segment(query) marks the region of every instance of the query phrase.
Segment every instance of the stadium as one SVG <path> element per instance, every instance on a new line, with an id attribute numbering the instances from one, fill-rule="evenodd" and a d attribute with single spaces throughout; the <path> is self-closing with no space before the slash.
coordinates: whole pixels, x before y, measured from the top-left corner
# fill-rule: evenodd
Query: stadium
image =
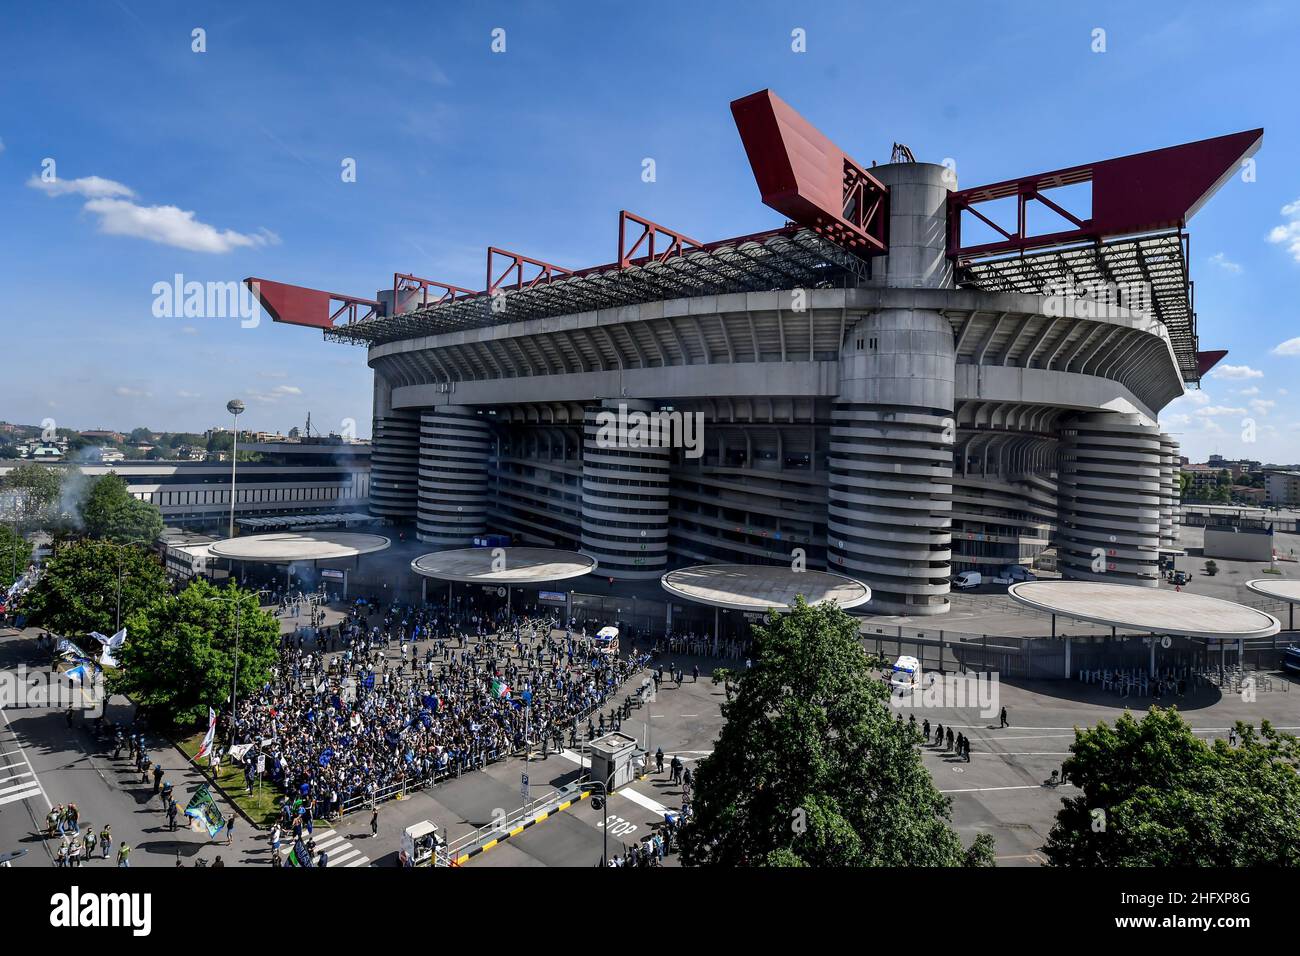
<path id="1" fill-rule="evenodd" d="M 1186 223 L 1260 148 L 1260 129 L 963 189 L 951 164 L 919 162 L 897 144 L 890 164 L 865 166 L 851 157 L 769 90 L 730 104 L 761 198 L 787 221 L 768 232 L 703 242 L 624 210 L 618 217 L 618 259 L 606 265 L 573 269 L 491 246 L 484 290 L 472 290 L 404 273 L 370 299 L 252 278 L 246 281 L 274 320 L 321 329 L 329 340 L 366 346 L 375 378 L 370 513 L 413 529 L 437 550 L 464 547 L 483 534 L 507 534 L 517 544 L 582 551 L 617 588 L 634 593 L 671 570 L 697 564 L 791 565 L 843 574 L 869 584 L 871 614 L 935 615 L 946 612 L 954 573 L 1040 562 L 1049 548 L 1063 577 L 1157 586 L 1161 551 L 1177 546 L 1179 446 L 1158 425 L 1159 412 L 1227 354 L 1199 347 Z M 604 440 L 602 423 L 638 417 L 702 423 L 691 441 Z"/>

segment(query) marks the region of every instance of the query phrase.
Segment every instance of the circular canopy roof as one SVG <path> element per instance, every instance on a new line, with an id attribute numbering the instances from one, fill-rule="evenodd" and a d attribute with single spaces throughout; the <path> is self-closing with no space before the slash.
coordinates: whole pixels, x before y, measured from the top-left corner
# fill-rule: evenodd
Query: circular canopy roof
<path id="1" fill-rule="evenodd" d="M 811 605 L 831 600 L 847 610 L 870 601 L 871 593 L 867 585 L 843 575 L 816 571 L 795 571 L 787 566 L 718 565 L 695 566 L 670 572 L 660 577 L 664 590 L 675 597 L 720 608 L 756 612 L 771 610 L 787 611 L 794 605 L 796 597 L 801 596 Z"/>
<path id="2" fill-rule="evenodd" d="M 212 544 L 209 549 L 211 554 L 218 557 L 257 562 L 282 563 L 348 558 L 387 549 L 391 544 L 390 539 L 381 535 L 332 531 L 311 531 L 258 534 L 225 539 Z"/>
<path id="3" fill-rule="evenodd" d="M 1007 591 L 1014 601 L 1036 610 L 1123 629 L 1165 635 L 1201 638 L 1247 638 L 1268 636 L 1280 631 L 1280 622 L 1271 615 L 1236 603 L 1192 593 L 1139 586 L 1082 581 L 1035 581 L 1012 584 Z"/>
<path id="4" fill-rule="evenodd" d="M 1277 580 L 1261 579 L 1246 581 L 1245 586 L 1253 592 L 1269 598 L 1292 603 L 1300 603 L 1300 580 L 1291 580 L 1281 579 Z"/>
<path id="5" fill-rule="evenodd" d="M 488 548 L 482 547 L 450 550 L 425 554 L 411 562 L 412 569 L 416 574 L 448 581 L 492 584 L 521 585 L 563 580 L 582 576 L 596 570 L 596 558 L 573 551 L 528 547 Z M 503 560 L 494 568 L 494 555 L 500 555 Z"/>

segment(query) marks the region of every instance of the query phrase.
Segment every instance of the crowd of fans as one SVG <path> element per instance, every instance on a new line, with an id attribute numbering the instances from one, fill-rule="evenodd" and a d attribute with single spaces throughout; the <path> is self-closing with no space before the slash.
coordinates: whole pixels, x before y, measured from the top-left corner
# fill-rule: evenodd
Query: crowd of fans
<path id="1" fill-rule="evenodd" d="M 528 747 L 561 749 L 566 731 L 575 740 L 581 723 L 600 711 L 629 677 L 648 663 L 650 655 L 632 651 L 622 656 L 605 652 L 584 630 L 563 629 L 555 618 L 530 618 L 467 607 L 462 609 L 393 607 L 383 610 L 358 602 L 342 623 L 285 639 L 272 679 L 256 695 L 241 701 L 228 729 L 231 756 L 243 763 L 250 788 L 261 756 L 264 779 L 292 798 L 314 803 L 318 815 L 335 816 L 351 801 L 367 804 L 397 787 L 414 788 L 433 779 L 476 769 Z"/>

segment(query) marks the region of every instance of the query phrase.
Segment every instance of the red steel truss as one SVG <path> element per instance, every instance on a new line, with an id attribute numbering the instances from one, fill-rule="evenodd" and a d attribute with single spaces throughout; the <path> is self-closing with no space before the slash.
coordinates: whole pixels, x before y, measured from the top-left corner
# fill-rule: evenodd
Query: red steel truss
<path id="1" fill-rule="evenodd" d="M 888 188 L 770 90 L 763 90 L 732 102 L 732 112 L 764 204 L 859 256 L 870 256 L 887 252 Z"/>
<path id="2" fill-rule="evenodd" d="M 642 245 L 646 244 L 645 256 L 648 261 L 662 262 L 673 256 L 683 254 L 686 248 L 701 249 L 703 244 L 684 235 L 636 215 L 626 210 L 621 210 L 619 217 L 618 242 L 618 255 L 617 262 L 619 268 L 628 268 Z M 631 222 L 642 227 L 640 234 L 630 246 L 627 245 L 627 222 Z M 656 253 L 656 236 L 666 236 L 669 241 L 667 247 Z"/>
<path id="3" fill-rule="evenodd" d="M 384 305 L 378 301 L 322 291 L 253 277 L 243 280 L 274 321 L 330 330 L 342 316 L 347 325 L 383 315 Z"/>
<path id="4" fill-rule="evenodd" d="M 495 247 L 489 247 L 487 257 L 487 282 L 486 293 L 490 295 L 503 288 L 530 289 L 541 283 L 548 282 L 559 276 L 572 274 L 570 270 L 555 265 Z M 494 269 L 494 260 L 498 256 L 510 261 L 503 271 L 497 274 Z M 525 281 L 524 266 L 532 266 L 539 271 L 529 279 Z M 513 284 L 506 284 L 510 275 L 514 276 Z"/>
<path id="5" fill-rule="evenodd" d="M 956 259 L 987 255 L 1170 229 L 1180 229 L 1262 144 L 1263 129 L 1257 129 L 953 192 L 949 197 L 948 254 Z M 1049 189 L 1091 182 L 1092 194 L 1091 216 L 1084 218 L 1066 210 L 1044 194 Z M 1027 213 L 1030 202 L 1038 202 L 1064 219 L 1071 228 L 1035 235 L 1028 233 Z M 967 211 L 1002 236 L 996 241 L 967 246 L 962 245 L 962 215 Z M 1016 198 L 1016 222 L 1012 225 L 1000 224 L 977 208 L 980 204 L 1011 197 Z"/>
<path id="6" fill-rule="evenodd" d="M 462 296 L 474 296 L 480 294 L 476 291 L 445 283 L 408 274 L 395 273 L 393 285 L 393 309 L 395 313 L 404 310 L 398 307 L 401 302 L 400 294 L 406 292 L 420 291 L 419 303 L 410 307 L 423 307 L 429 305 L 439 305 Z M 431 289 L 442 290 L 442 294 L 434 299 L 430 294 Z"/>

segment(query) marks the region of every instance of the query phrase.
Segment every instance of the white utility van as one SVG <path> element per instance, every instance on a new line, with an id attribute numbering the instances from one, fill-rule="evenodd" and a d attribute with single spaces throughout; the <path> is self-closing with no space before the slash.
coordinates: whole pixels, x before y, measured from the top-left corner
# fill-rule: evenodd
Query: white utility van
<path id="1" fill-rule="evenodd" d="M 891 671 L 890 682 L 892 690 L 911 690 L 920 686 L 922 672 L 920 663 L 917 658 L 909 656 L 900 656 L 894 664 Z"/>
<path id="2" fill-rule="evenodd" d="M 975 571 L 963 571 L 956 575 L 952 581 L 952 587 L 959 589 L 967 589 L 979 586 L 982 582 L 982 573 Z"/>

